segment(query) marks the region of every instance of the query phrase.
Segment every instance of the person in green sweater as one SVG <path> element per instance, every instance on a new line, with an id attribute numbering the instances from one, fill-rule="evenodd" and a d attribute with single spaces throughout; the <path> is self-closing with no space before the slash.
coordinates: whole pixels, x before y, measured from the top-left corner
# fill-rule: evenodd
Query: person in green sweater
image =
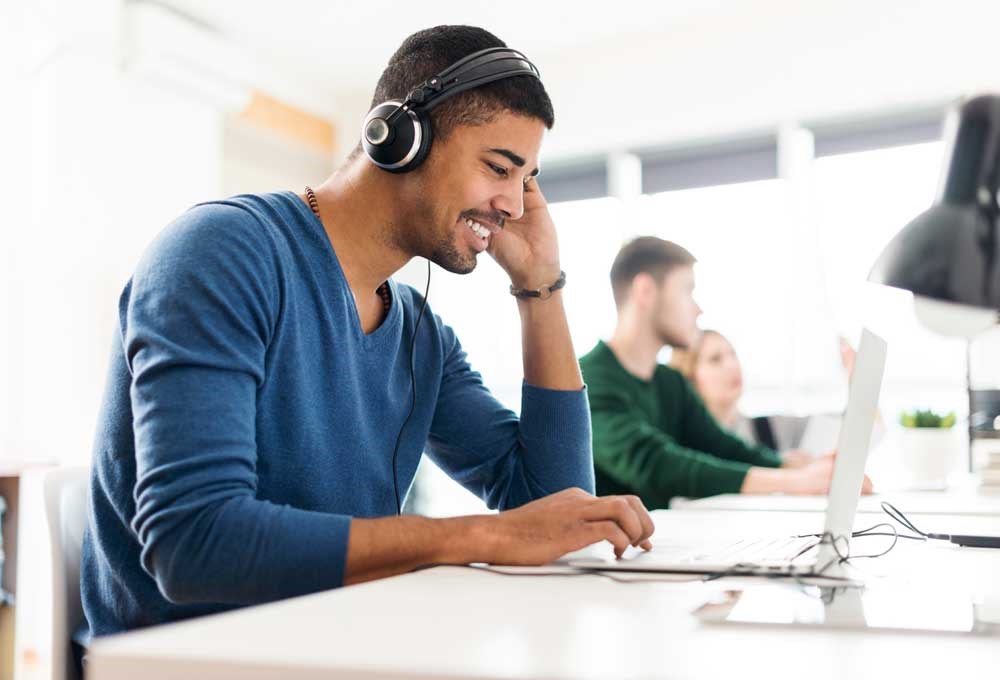
<path id="1" fill-rule="evenodd" d="M 595 471 L 598 494 L 637 494 L 648 508 L 666 508 L 674 497 L 701 497 L 724 493 L 762 493 L 819 494 L 828 491 L 833 465 L 833 454 L 814 459 L 800 451 L 779 452 L 747 443 L 720 427 L 688 381 L 677 370 L 656 362 L 657 355 L 665 345 L 683 348 L 693 343 L 698 336 L 697 319 L 702 312 L 693 298 L 695 257 L 679 245 L 654 237 L 639 237 L 622 247 L 611 268 L 611 282 L 618 313 L 617 325 L 609 342 L 601 341 L 579 361 L 588 388 L 592 422 Z M 870 480 L 865 479 L 865 490 L 870 492 Z"/>

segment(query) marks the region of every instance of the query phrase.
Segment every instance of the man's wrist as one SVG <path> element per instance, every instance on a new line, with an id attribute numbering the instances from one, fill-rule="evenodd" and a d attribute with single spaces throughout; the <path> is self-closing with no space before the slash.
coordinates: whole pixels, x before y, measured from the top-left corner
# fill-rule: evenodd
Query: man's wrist
<path id="1" fill-rule="evenodd" d="M 434 557 L 433 564 L 466 564 L 474 562 L 488 562 L 492 560 L 493 548 L 493 533 L 489 528 L 490 524 L 497 519 L 495 515 L 473 515 L 438 520 L 442 527 Z"/>
<path id="2" fill-rule="evenodd" d="M 530 268 L 523 272 L 513 273 L 510 274 L 511 286 L 517 289 L 535 290 L 550 286 L 558 280 L 561 273 L 561 269 L 558 263 L 552 265 L 548 265 Z"/>

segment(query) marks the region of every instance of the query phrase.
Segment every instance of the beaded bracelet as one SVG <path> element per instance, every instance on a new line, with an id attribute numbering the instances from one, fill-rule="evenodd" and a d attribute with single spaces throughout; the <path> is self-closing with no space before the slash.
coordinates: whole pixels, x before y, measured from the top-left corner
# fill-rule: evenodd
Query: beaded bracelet
<path id="1" fill-rule="evenodd" d="M 537 298 L 542 300 L 546 300 L 550 298 L 554 292 L 564 287 L 566 283 L 566 275 L 564 271 L 560 271 L 560 275 L 554 283 L 549 286 L 536 289 L 518 289 L 511 285 L 510 288 L 510 294 L 521 299 L 526 299 Z"/>

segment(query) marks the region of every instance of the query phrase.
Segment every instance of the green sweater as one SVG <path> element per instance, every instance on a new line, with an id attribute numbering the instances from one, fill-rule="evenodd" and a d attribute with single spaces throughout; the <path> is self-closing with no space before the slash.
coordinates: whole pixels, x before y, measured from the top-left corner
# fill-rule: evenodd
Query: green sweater
<path id="1" fill-rule="evenodd" d="M 777 453 L 765 447 L 749 445 L 720 427 L 686 379 L 677 371 L 665 365 L 657 365 L 652 381 L 645 381 L 627 372 L 604 342 L 599 342 L 580 362 L 590 401 L 597 493 L 602 494 L 634 494 L 640 496 L 647 508 L 665 508 L 674 496 L 697 497 L 739 492 L 748 469 L 752 466 L 779 467 L 781 463 Z"/>

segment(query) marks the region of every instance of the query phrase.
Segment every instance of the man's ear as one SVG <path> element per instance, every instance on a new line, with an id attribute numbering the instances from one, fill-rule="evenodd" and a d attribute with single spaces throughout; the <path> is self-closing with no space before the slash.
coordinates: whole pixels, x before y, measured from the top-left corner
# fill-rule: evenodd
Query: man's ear
<path id="1" fill-rule="evenodd" d="M 651 274 L 645 272 L 641 272 L 634 277 L 631 286 L 630 295 L 635 303 L 644 308 L 650 306 L 655 298 L 657 293 L 658 287 L 656 280 Z"/>

